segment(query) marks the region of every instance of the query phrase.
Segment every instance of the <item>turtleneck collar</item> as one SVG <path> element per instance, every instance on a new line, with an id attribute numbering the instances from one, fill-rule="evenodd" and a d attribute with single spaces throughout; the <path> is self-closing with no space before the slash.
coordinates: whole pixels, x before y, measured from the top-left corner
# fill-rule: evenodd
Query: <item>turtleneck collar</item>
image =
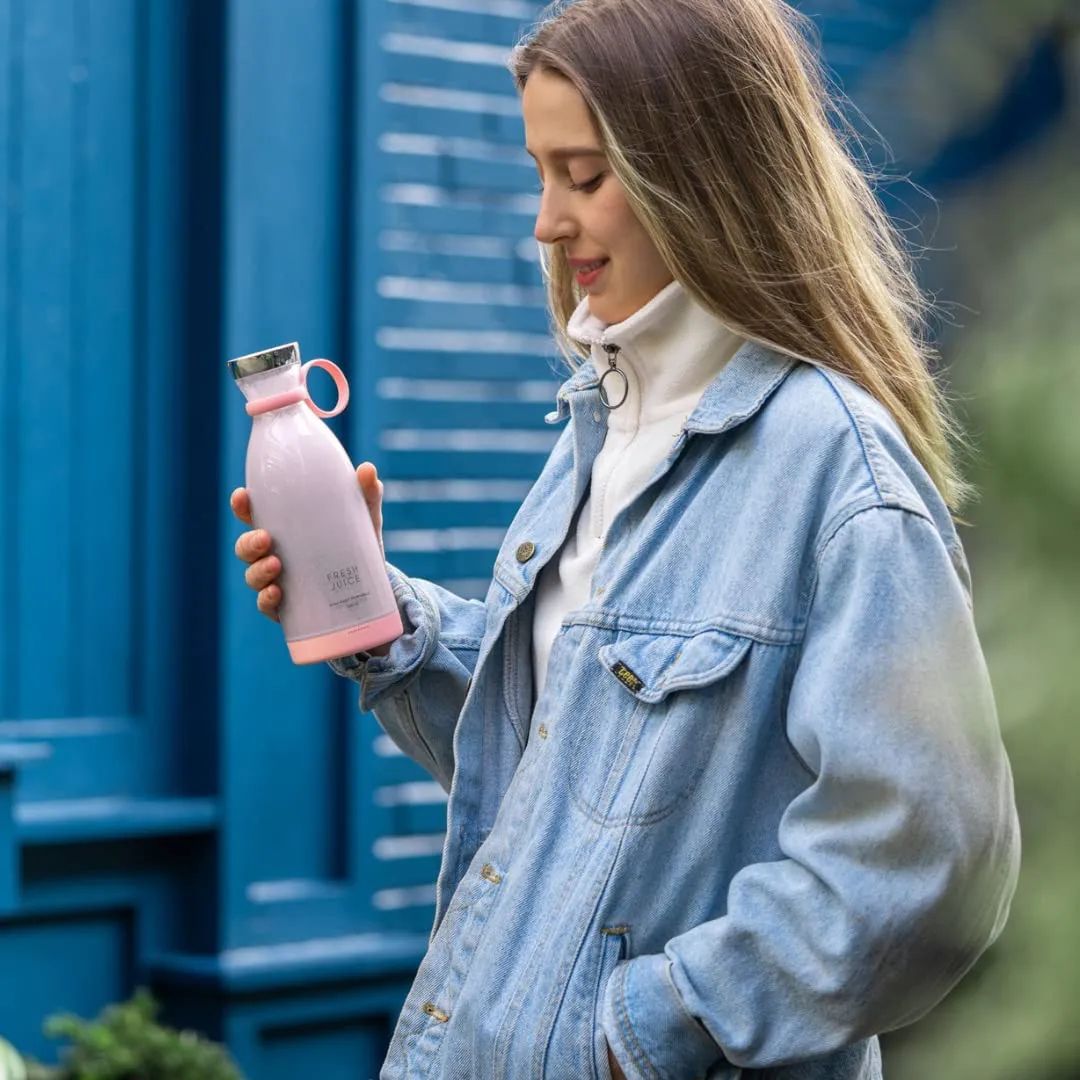
<path id="1" fill-rule="evenodd" d="M 689 416 L 705 388 L 745 341 L 695 301 L 678 281 L 674 281 L 628 318 L 616 324 L 605 324 L 590 313 L 588 297 L 583 299 L 566 325 L 569 337 L 590 347 L 591 362 L 599 376 L 610 369 L 609 355 L 604 346 L 618 345 L 617 364 L 629 383 L 625 402 L 607 413 L 609 428 L 633 429 L 678 415 Z M 604 386 L 616 402 L 622 394 L 622 380 L 613 375 Z"/>

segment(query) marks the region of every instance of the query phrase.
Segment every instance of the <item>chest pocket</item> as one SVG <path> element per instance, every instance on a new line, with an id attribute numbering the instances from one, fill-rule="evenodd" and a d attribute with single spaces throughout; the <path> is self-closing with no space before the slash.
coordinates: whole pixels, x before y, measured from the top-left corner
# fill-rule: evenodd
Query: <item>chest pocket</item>
<path id="1" fill-rule="evenodd" d="M 608 826 L 651 824 L 667 816 L 693 792 L 718 750 L 725 725 L 729 723 L 740 696 L 751 639 L 715 629 L 692 635 L 618 634 L 615 640 L 600 646 L 595 654 L 597 665 L 588 715 L 570 718 L 568 779 L 574 803 L 593 820 Z"/>

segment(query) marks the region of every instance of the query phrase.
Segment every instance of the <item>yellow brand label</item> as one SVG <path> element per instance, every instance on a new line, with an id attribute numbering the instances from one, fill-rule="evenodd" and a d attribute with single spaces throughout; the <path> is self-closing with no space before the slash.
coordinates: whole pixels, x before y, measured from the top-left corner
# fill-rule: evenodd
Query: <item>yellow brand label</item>
<path id="1" fill-rule="evenodd" d="M 612 670 L 616 677 L 626 685 L 632 692 L 637 693 L 644 687 L 644 683 L 634 672 L 621 662 L 617 662 Z"/>

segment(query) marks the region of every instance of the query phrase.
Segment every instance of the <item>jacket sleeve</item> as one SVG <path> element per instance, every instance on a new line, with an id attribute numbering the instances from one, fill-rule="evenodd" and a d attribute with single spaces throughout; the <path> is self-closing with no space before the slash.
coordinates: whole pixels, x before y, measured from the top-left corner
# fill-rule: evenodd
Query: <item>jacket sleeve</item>
<path id="1" fill-rule="evenodd" d="M 454 773 L 453 736 L 476 662 L 486 623 L 486 606 L 479 600 L 466 600 L 431 582 L 407 577 L 391 564 L 386 564 L 405 629 L 384 657 L 363 653 L 328 662 L 336 673 L 357 682 L 360 688 L 359 708 L 374 712 L 379 723 L 398 747 L 430 773 L 448 793 Z"/>
<path id="2" fill-rule="evenodd" d="M 786 807 L 777 832 L 783 859 L 742 867 L 729 884 L 726 913 L 670 940 L 662 953 L 620 962 L 606 986 L 600 1024 L 627 1076 L 687 1080 L 723 1064 L 756 1069 L 812 1059 L 916 1020 L 942 999 L 1002 931 L 1019 869 L 1019 832 L 1009 765 L 1000 736 L 991 687 L 970 611 L 966 561 L 958 545 L 950 551 L 931 521 L 909 510 L 878 505 L 849 515 L 821 545 L 802 649 L 788 700 L 786 722 L 789 741 L 808 769 L 809 785 Z"/>

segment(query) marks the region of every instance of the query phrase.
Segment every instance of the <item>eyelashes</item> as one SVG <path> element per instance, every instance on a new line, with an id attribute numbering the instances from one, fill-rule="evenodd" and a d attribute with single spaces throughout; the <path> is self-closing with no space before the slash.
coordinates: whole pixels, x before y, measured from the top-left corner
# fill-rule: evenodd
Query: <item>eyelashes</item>
<path id="1" fill-rule="evenodd" d="M 590 192 L 597 189 L 606 174 L 602 172 L 591 180 L 580 185 L 570 184 L 570 189 L 575 191 L 580 190 Z"/>
<path id="2" fill-rule="evenodd" d="M 587 193 L 591 193 L 597 190 L 606 175 L 606 171 L 602 172 L 592 179 L 579 185 L 571 182 L 569 186 L 570 190 L 575 191 L 583 191 Z M 546 187 L 541 183 L 535 189 L 537 193 L 542 194 Z"/>

